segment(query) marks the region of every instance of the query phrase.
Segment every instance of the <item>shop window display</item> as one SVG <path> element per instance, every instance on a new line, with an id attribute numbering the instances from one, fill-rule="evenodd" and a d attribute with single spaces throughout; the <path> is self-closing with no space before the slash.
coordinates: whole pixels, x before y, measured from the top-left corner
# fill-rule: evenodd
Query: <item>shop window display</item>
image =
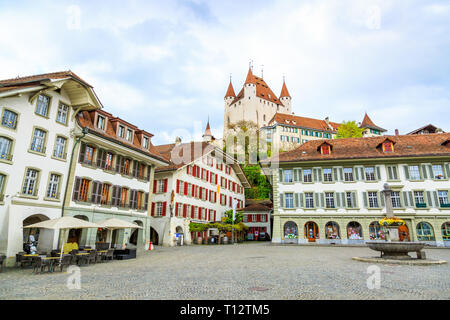
<path id="1" fill-rule="evenodd" d="M 362 231 L 362 227 L 361 226 L 358 222 L 352 221 L 347 226 L 347 236 L 349 240 L 359 240 L 363 239 Z"/>
<path id="2" fill-rule="evenodd" d="M 284 228 L 284 237 L 288 239 L 294 239 L 298 237 L 298 230 L 297 226 L 294 222 L 290 221 L 289 221 L 285 223 Z"/>
<path id="3" fill-rule="evenodd" d="M 328 222 L 325 226 L 326 235 L 326 239 L 340 239 L 340 235 L 339 226 L 336 222 L 330 221 L 332 222 Z"/>

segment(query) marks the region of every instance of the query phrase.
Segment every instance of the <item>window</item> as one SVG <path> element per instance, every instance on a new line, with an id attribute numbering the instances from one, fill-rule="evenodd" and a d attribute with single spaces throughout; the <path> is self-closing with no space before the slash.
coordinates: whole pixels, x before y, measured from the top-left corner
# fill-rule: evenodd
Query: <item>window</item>
<path id="1" fill-rule="evenodd" d="M 303 172 L 303 182 L 312 182 L 312 169 L 304 169 Z"/>
<path id="2" fill-rule="evenodd" d="M 344 168 L 344 181 L 349 182 L 353 181 L 353 168 Z"/>
<path id="3" fill-rule="evenodd" d="M 392 205 L 393 208 L 401 208 L 401 204 L 400 193 L 399 191 L 392 191 L 391 195 Z"/>
<path id="4" fill-rule="evenodd" d="M 161 179 L 159 180 L 158 181 L 158 185 L 157 192 L 160 193 L 164 192 L 165 179 Z"/>
<path id="5" fill-rule="evenodd" d="M 448 191 L 444 190 L 440 190 L 442 191 L 438 191 L 438 197 L 439 203 L 442 207 L 442 205 L 447 205 L 449 204 L 448 195 Z"/>
<path id="6" fill-rule="evenodd" d="M 127 203 L 127 201 L 128 189 L 126 188 L 122 188 L 122 192 L 120 202 L 120 207 L 125 208 Z"/>
<path id="7" fill-rule="evenodd" d="M 137 207 L 136 207 L 138 210 L 142 210 L 143 208 L 143 202 L 144 192 L 140 191 L 138 191 L 137 196 Z"/>
<path id="8" fill-rule="evenodd" d="M 10 160 L 12 159 L 11 150 L 12 144 L 12 140 L 9 139 L 4 137 L 0 137 L 0 159 L 6 160 Z"/>
<path id="9" fill-rule="evenodd" d="M 106 129 L 105 128 L 105 117 L 98 115 L 97 120 L 97 128 L 101 129 L 102 130 Z"/>
<path id="10" fill-rule="evenodd" d="M 128 128 L 127 133 L 126 139 L 131 142 L 132 140 L 133 131 L 129 129 Z"/>
<path id="11" fill-rule="evenodd" d="M 149 145 L 149 139 L 146 137 L 144 137 L 143 140 L 143 147 L 147 149 L 148 149 Z"/>
<path id="12" fill-rule="evenodd" d="M 32 143 L 31 148 L 31 150 L 42 153 L 45 153 L 45 142 L 46 132 L 40 129 L 37 129 L 37 127 L 34 131 Z"/>
<path id="13" fill-rule="evenodd" d="M 6 176 L 4 174 L 0 174 L 0 201 L 3 201 L 4 188 L 6 179 Z"/>
<path id="14" fill-rule="evenodd" d="M 346 202 L 347 208 L 356 208 L 356 193 L 354 192 L 346 192 Z"/>
<path id="15" fill-rule="evenodd" d="M 56 139 L 54 151 L 54 157 L 62 159 L 65 159 L 66 157 L 65 151 L 66 143 L 66 139 L 62 137 L 58 136 Z"/>
<path id="16" fill-rule="evenodd" d="M 408 168 L 409 172 L 410 180 L 419 180 L 421 179 L 419 166 L 417 165 L 413 165 L 415 166 L 409 166 Z"/>
<path id="17" fill-rule="evenodd" d="M 417 207 L 422 206 L 422 205 L 425 206 L 424 193 L 423 191 L 414 191 L 414 197 L 415 203 Z"/>
<path id="18" fill-rule="evenodd" d="M 308 193 L 308 192 L 304 194 L 305 196 L 305 207 L 308 208 L 314 208 L 314 204 L 313 193 Z"/>
<path id="19" fill-rule="evenodd" d="M 82 162 L 85 164 L 92 165 L 93 161 L 93 157 L 95 149 L 94 148 L 94 147 L 86 145 L 85 148 L 84 153 L 84 157 L 82 158 Z"/>
<path id="20" fill-rule="evenodd" d="M 293 194 L 291 193 L 286 193 L 285 196 L 285 208 L 293 208 Z"/>
<path id="21" fill-rule="evenodd" d="M 105 161 L 105 165 L 104 169 L 108 170 L 112 170 L 112 168 L 113 154 L 111 152 L 107 152 L 106 154 Z"/>
<path id="22" fill-rule="evenodd" d="M 118 129 L 118 136 L 122 138 L 124 137 L 124 135 L 125 127 L 121 125 L 120 125 Z"/>
<path id="23" fill-rule="evenodd" d="M 37 193 L 37 187 L 38 171 L 34 169 L 27 169 L 24 183 L 22 191 L 22 194 L 27 195 L 31 195 L 35 196 Z"/>
<path id="24" fill-rule="evenodd" d="M 42 116 L 47 117 L 48 115 L 49 106 L 50 102 L 50 97 L 43 95 L 39 95 L 37 103 L 36 112 L 36 114 L 38 114 Z"/>
<path id="25" fill-rule="evenodd" d="M 290 170 L 285 170 L 283 171 L 284 175 L 284 181 L 285 183 L 289 183 L 293 182 L 293 171 L 289 169 Z"/>
<path id="26" fill-rule="evenodd" d="M 388 180 L 398 180 L 398 177 L 397 166 L 387 166 L 387 170 Z"/>
<path id="27" fill-rule="evenodd" d="M 163 203 L 161 202 L 157 202 L 156 205 L 156 216 L 162 216 L 163 212 Z"/>
<path id="28" fill-rule="evenodd" d="M 322 155 L 326 155 L 330 154 L 330 146 L 325 144 L 321 146 Z"/>
<path id="29" fill-rule="evenodd" d="M 65 124 L 67 123 L 67 120 L 69 108 L 68 106 L 62 103 L 60 103 L 58 107 L 58 109 L 56 121 L 60 123 Z"/>
<path id="30" fill-rule="evenodd" d="M 330 168 L 324 168 L 323 171 L 323 178 L 324 182 L 331 182 L 333 181 L 332 176 L 332 169 Z"/>
<path id="31" fill-rule="evenodd" d="M 2 125 L 9 128 L 15 129 L 17 124 L 18 115 L 16 113 L 9 110 L 4 110 L 3 116 L 2 119 Z"/>
<path id="32" fill-rule="evenodd" d="M 111 185 L 104 183 L 102 187 L 101 204 L 106 205 L 108 204 L 110 191 L 111 187 Z"/>
<path id="33" fill-rule="evenodd" d="M 365 167 L 365 176 L 367 181 L 373 181 L 377 180 L 375 178 L 375 168 L 373 167 Z"/>
<path id="34" fill-rule="evenodd" d="M 434 232 L 432 227 L 429 223 L 425 222 L 420 222 L 417 226 L 416 231 L 417 229 L 417 237 L 419 241 L 435 241 L 435 239 Z"/>
<path id="35" fill-rule="evenodd" d="M 383 143 L 383 151 L 386 152 L 392 152 L 393 150 L 393 146 L 392 142 L 387 141 Z"/>
<path id="36" fill-rule="evenodd" d="M 60 175 L 56 174 L 51 174 L 48 186 L 47 193 L 46 197 L 49 198 L 55 199 L 59 199 L 59 192 L 58 194 L 59 189 Z"/>
<path id="37" fill-rule="evenodd" d="M 432 165 L 432 166 L 433 179 L 440 180 L 445 178 L 442 165 Z"/>
<path id="38" fill-rule="evenodd" d="M 377 208 L 379 207 L 378 202 L 377 192 L 368 192 L 369 207 L 372 208 Z"/>
<path id="39" fill-rule="evenodd" d="M 334 195 L 334 193 L 332 192 L 325 192 L 325 200 L 326 208 L 335 208 Z"/>
<path id="40" fill-rule="evenodd" d="M 80 188 L 78 200 L 83 202 L 87 202 L 88 198 L 89 190 L 90 180 L 86 179 L 81 179 L 80 186 Z"/>

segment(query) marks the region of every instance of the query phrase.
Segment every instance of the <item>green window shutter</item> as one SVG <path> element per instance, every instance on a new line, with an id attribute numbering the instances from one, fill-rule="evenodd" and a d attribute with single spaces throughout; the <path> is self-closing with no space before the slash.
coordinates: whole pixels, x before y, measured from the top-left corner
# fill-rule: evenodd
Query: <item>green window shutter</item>
<path id="1" fill-rule="evenodd" d="M 389 166 L 387 166 L 387 168 L 388 180 L 392 180 L 394 179 L 393 176 L 393 167 Z"/>
<path id="2" fill-rule="evenodd" d="M 432 192 L 428 191 L 426 193 L 426 198 L 427 206 L 431 207 L 435 207 L 434 203 L 433 205 L 432 195 L 431 197 L 431 193 Z"/>
<path id="3" fill-rule="evenodd" d="M 333 168 L 333 176 L 334 182 L 338 181 L 338 174 L 337 170 L 338 170 L 337 168 Z"/>
<path id="4" fill-rule="evenodd" d="M 320 207 L 323 208 L 325 207 L 325 197 L 323 192 L 321 193 L 320 194 Z"/>
<path id="5" fill-rule="evenodd" d="M 434 177 L 433 168 L 432 170 L 432 165 L 428 165 L 428 167 L 430 175 L 430 179 L 433 179 Z M 445 177 L 445 173 L 444 171 L 444 175 Z"/>
<path id="6" fill-rule="evenodd" d="M 363 200 L 364 208 L 367 208 L 368 206 L 368 196 L 367 192 L 363 192 L 362 194 L 363 196 Z"/>
<path id="7" fill-rule="evenodd" d="M 300 194 L 296 193 L 294 195 L 294 208 L 298 208 L 299 206 L 299 195 Z"/>
<path id="8" fill-rule="evenodd" d="M 364 167 L 361 167 L 360 170 L 360 174 L 361 180 L 365 180 L 365 172 Z"/>
<path id="9" fill-rule="evenodd" d="M 410 207 L 409 201 L 408 199 L 408 195 L 406 191 L 402 191 L 401 194 L 402 192 L 404 206 L 406 207 Z"/>
<path id="10" fill-rule="evenodd" d="M 379 166 L 377 166 L 375 167 L 376 175 L 377 175 L 376 178 L 377 180 L 381 180 L 381 174 L 380 170 L 381 171 Z"/>
<path id="11" fill-rule="evenodd" d="M 279 206 L 280 208 L 284 208 L 285 207 L 284 200 L 284 195 L 280 193 L 279 197 L 280 201 Z"/>
<path id="12" fill-rule="evenodd" d="M 450 164 L 445 164 L 446 172 L 447 172 L 446 174 L 446 178 L 450 178 Z"/>
<path id="13" fill-rule="evenodd" d="M 380 200 L 381 206 L 381 208 L 384 208 L 385 206 L 385 200 L 384 196 L 381 192 L 377 192 L 377 195 Z"/>
<path id="14" fill-rule="evenodd" d="M 319 198 L 319 193 L 316 193 L 315 191 L 314 196 L 314 207 L 316 208 L 320 207 Z"/>
<path id="15" fill-rule="evenodd" d="M 303 193 L 301 193 L 297 194 L 299 195 L 299 208 L 304 208 L 304 204 Z"/>
<path id="16" fill-rule="evenodd" d="M 426 165 L 422 165 L 421 168 L 422 166 L 422 174 L 424 179 L 428 179 L 428 177 Z"/>
<path id="17" fill-rule="evenodd" d="M 356 181 L 359 181 L 359 172 L 358 168 L 354 167 L 353 170 L 355 174 Z"/>
<path id="18" fill-rule="evenodd" d="M 339 168 L 339 180 L 342 181 L 344 180 L 343 169 L 344 168 Z"/>
<path id="19" fill-rule="evenodd" d="M 314 182 L 319 181 L 318 176 L 318 172 L 317 170 L 319 169 L 313 169 Z"/>
<path id="20" fill-rule="evenodd" d="M 438 195 L 437 191 L 433 191 L 433 197 L 435 202 L 435 206 L 439 208 L 440 206 L 439 202 Z"/>
<path id="21" fill-rule="evenodd" d="M 393 166 L 392 168 L 393 174 L 393 178 L 396 180 L 398 180 L 398 177 L 397 166 Z"/>
<path id="22" fill-rule="evenodd" d="M 415 205 L 415 201 L 413 196 L 413 192 L 411 191 L 409 191 L 408 193 L 410 205 L 412 207 L 416 206 Z"/>
<path id="23" fill-rule="evenodd" d="M 279 182 L 283 182 L 283 169 L 279 169 Z"/>
<path id="24" fill-rule="evenodd" d="M 320 168 L 316 169 L 318 170 L 318 181 L 321 182 L 322 182 L 322 169 Z"/>
<path id="25" fill-rule="evenodd" d="M 336 197 L 335 195 L 336 200 L 336 204 L 338 208 L 339 208 L 343 207 L 341 205 L 341 193 L 335 193 Z"/>
<path id="26" fill-rule="evenodd" d="M 408 166 L 406 165 L 404 166 L 403 166 L 405 174 L 405 177 L 408 181 L 410 178 L 408 168 Z"/>
<path id="27" fill-rule="evenodd" d="M 352 198 L 353 207 L 357 208 L 358 207 L 357 196 L 356 192 L 352 192 L 351 194 Z"/>

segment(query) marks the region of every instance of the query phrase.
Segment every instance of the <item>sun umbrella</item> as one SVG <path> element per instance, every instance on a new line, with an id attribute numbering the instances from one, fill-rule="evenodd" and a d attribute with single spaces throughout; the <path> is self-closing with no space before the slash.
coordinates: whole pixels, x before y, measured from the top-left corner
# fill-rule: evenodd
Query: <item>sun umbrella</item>
<path id="1" fill-rule="evenodd" d="M 116 218 L 111 218 L 104 220 L 103 220 L 96 223 L 102 227 L 100 228 L 104 228 L 112 230 L 117 229 L 135 228 L 139 229 L 143 229 L 144 228 L 134 223 L 131 223 L 127 221 Z"/>
<path id="2" fill-rule="evenodd" d="M 44 221 L 23 227 L 26 228 L 41 228 L 57 230 L 64 229 L 73 229 L 96 228 L 102 228 L 97 224 L 80 219 L 68 216 L 65 216 L 58 218 Z M 60 260 L 62 259 L 63 248 L 64 244 L 64 236 L 63 238 L 63 242 L 61 247 Z"/>

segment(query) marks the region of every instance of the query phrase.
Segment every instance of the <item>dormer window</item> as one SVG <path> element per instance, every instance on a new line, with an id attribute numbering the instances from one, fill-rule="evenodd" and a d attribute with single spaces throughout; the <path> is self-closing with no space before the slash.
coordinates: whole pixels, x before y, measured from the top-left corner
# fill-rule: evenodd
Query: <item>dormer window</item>
<path id="1" fill-rule="evenodd" d="M 97 122 L 97 128 L 98 128 L 102 130 L 106 129 L 105 128 L 105 117 L 98 115 Z"/>
<path id="2" fill-rule="evenodd" d="M 125 128 L 124 126 L 120 125 L 119 126 L 117 135 L 121 138 L 124 138 Z"/>
<path id="3" fill-rule="evenodd" d="M 127 132 L 126 139 L 131 142 L 132 142 L 133 132 L 132 130 L 128 129 Z"/>
<path id="4" fill-rule="evenodd" d="M 331 145 L 325 142 L 326 143 L 321 144 L 318 148 L 318 152 L 320 147 L 320 153 L 323 155 L 327 155 L 331 154 L 332 149 Z"/>
<path id="5" fill-rule="evenodd" d="M 383 151 L 386 152 L 392 152 L 393 150 L 393 146 L 392 142 L 388 141 L 387 141 L 383 143 Z"/>
<path id="6" fill-rule="evenodd" d="M 143 148 L 148 149 L 149 145 L 149 139 L 146 137 L 144 137 L 143 140 Z"/>

